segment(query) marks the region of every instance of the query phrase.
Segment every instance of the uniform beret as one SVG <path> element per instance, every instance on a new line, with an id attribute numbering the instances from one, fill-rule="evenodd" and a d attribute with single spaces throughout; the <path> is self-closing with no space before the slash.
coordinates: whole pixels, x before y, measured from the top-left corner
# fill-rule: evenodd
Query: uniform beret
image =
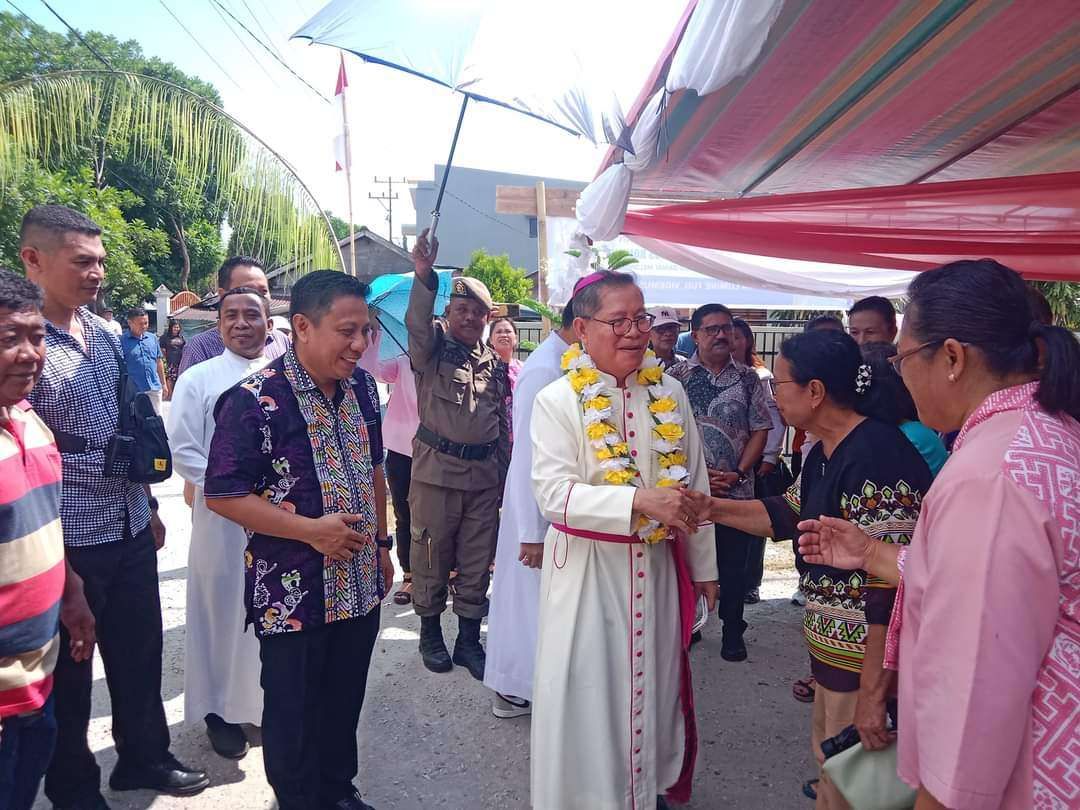
<path id="1" fill-rule="evenodd" d="M 492 298 L 488 289 L 484 283 L 475 278 L 463 276 L 452 279 L 451 297 L 467 298 L 477 300 L 490 310 L 493 306 Z"/>

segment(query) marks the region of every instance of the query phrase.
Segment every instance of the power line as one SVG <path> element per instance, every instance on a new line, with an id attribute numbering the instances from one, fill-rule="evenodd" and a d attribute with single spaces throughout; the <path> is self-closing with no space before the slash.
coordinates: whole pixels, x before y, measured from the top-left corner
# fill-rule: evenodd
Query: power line
<path id="1" fill-rule="evenodd" d="M 447 189 L 444 194 L 446 194 L 477 214 L 518 234 L 530 238 L 534 238 L 533 236 L 503 221 L 498 219 L 479 209 Z"/>
<path id="2" fill-rule="evenodd" d="M 203 45 L 199 39 L 189 30 L 172 10 L 166 5 L 165 0 L 159 0 L 160 4 L 172 18 L 214 64 L 238 89 L 243 90 L 241 86 Z"/>
<path id="3" fill-rule="evenodd" d="M 276 81 L 266 68 L 247 45 L 243 38 L 241 37 L 216 5 L 211 4 L 211 6 L 225 27 L 239 43 L 251 58 L 254 64 L 256 64 L 268 79 L 272 82 Z"/>
<path id="4" fill-rule="evenodd" d="M 116 70 L 107 59 L 98 51 L 74 28 L 45 0 L 41 0 L 44 6 L 104 65 L 111 70 Z"/>
<path id="5" fill-rule="evenodd" d="M 284 60 L 284 56 L 274 43 L 271 36 L 262 25 L 259 19 L 252 10 L 246 0 L 241 0 L 244 7 L 250 15 L 259 29 L 263 34 L 272 50 L 280 59 Z"/>
<path id="6" fill-rule="evenodd" d="M 324 101 L 329 104 L 331 103 L 330 99 L 325 96 L 295 71 L 283 60 L 277 57 L 270 48 L 251 32 L 251 30 L 228 9 L 217 0 L 211 0 L 211 2 L 220 8 L 227 14 L 253 39 L 290 73 Z"/>

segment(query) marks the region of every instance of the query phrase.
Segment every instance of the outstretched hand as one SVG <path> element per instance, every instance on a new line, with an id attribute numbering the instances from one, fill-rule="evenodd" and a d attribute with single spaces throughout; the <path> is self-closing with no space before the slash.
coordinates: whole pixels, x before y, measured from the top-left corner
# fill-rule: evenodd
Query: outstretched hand
<path id="1" fill-rule="evenodd" d="M 822 515 L 818 520 L 811 519 L 799 522 L 797 527 L 801 533 L 798 539 L 799 552 L 808 563 L 846 570 L 865 569 L 873 540 L 854 524 L 846 520 Z"/>
<path id="2" fill-rule="evenodd" d="M 672 487 L 640 489 L 635 491 L 633 505 L 634 511 L 641 513 L 671 528 L 681 530 L 689 535 L 697 530 L 697 508 L 688 491 L 681 487 Z"/>

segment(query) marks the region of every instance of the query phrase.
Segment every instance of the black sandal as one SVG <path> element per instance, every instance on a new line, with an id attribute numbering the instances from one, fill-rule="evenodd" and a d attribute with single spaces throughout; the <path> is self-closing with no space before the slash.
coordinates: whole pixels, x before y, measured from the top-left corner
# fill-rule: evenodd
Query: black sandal
<path id="1" fill-rule="evenodd" d="M 802 789 L 803 794 L 808 798 L 816 801 L 817 797 L 816 785 L 819 783 L 819 779 L 815 778 L 808 781 L 803 784 Z"/>

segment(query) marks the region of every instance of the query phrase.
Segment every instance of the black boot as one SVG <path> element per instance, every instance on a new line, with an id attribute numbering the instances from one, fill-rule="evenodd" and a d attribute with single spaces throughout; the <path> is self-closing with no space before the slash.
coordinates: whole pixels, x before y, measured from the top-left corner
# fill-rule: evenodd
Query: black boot
<path id="1" fill-rule="evenodd" d="M 444 673 L 450 671 L 453 665 L 444 641 L 441 626 L 441 616 L 421 616 L 421 631 L 419 647 L 423 662 L 426 668 L 435 673 Z"/>
<path id="2" fill-rule="evenodd" d="M 466 668 L 475 679 L 483 681 L 486 661 L 485 651 L 480 642 L 480 635 L 481 619 L 471 619 L 459 616 L 459 633 L 455 646 L 453 657 L 453 662 Z"/>

